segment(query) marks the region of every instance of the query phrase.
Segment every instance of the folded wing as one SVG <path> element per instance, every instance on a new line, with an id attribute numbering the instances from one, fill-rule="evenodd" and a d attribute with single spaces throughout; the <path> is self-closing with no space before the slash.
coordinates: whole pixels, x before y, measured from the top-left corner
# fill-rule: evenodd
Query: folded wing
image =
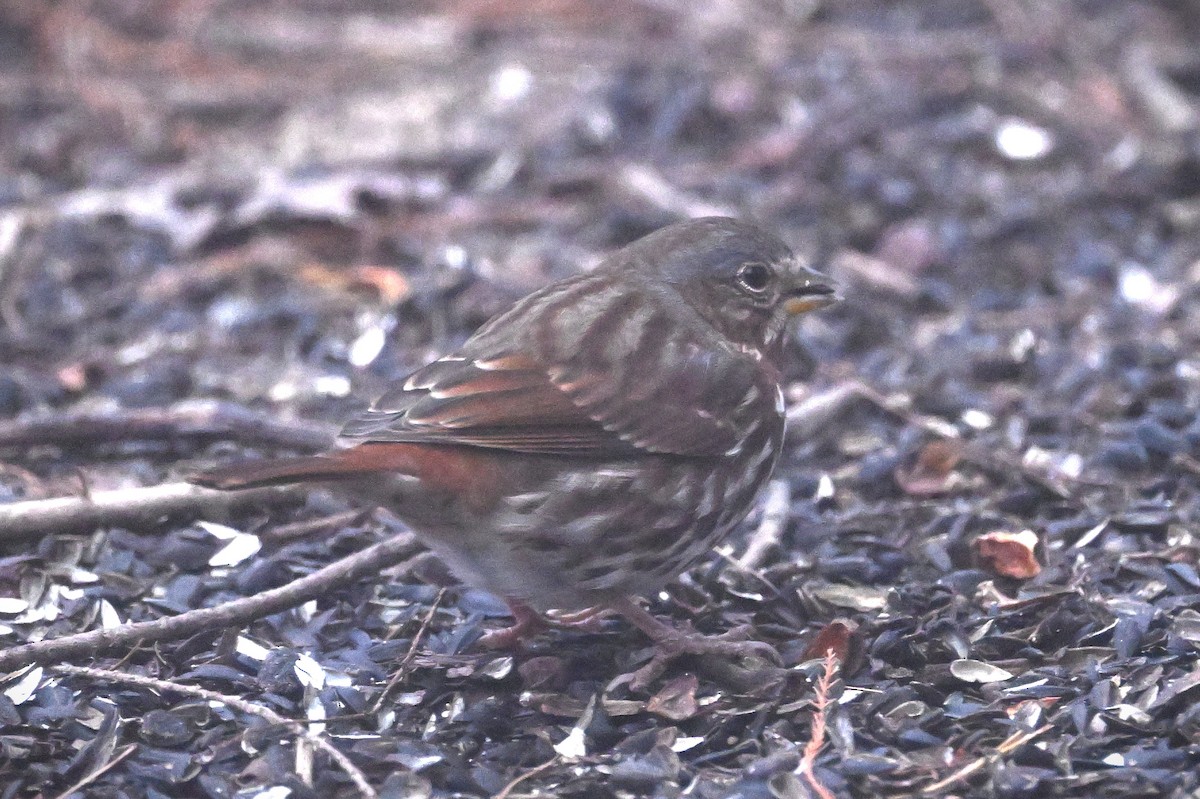
<path id="1" fill-rule="evenodd" d="M 459 444 L 531 453 L 610 457 L 649 452 L 686 456 L 715 456 L 735 445 L 746 432 L 740 427 L 747 400 L 760 395 L 760 365 L 752 356 L 725 348 L 702 327 L 678 316 L 686 311 L 653 294 L 633 292 L 593 274 L 559 284 L 546 292 L 529 296 L 509 313 L 492 321 L 457 352 L 419 369 L 343 429 L 343 437 L 356 440 Z"/>

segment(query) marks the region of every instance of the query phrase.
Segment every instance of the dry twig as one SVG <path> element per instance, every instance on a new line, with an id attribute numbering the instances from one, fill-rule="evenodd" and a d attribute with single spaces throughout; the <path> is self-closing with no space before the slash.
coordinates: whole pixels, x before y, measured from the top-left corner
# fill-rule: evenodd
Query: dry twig
<path id="1" fill-rule="evenodd" d="M 93 446 L 134 441 L 157 440 L 169 441 L 181 439 L 228 440 L 307 451 L 321 450 L 331 445 L 335 438 L 336 428 L 325 423 L 296 420 L 280 421 L 277 417 L 255 412 L 236 404 L 207 400 L 187 400 L 164 409 L 139 409 L 94 413 L 72 413 L 11 421 L 0 423 L 0 450 L 39 446 L 88 445 Z"/>
<path id="2" fill-rule="evenodd" d="M 374 714 L 378 712 L 385 702 L 389 694 L 407 673 L 417 649 L 441 603 L 445 593 L 444 587 L 438 593 L 431 604 L 412 640 L 411 644 L 402 661 L 394 674 L 371 707 L 369 713 Z"/>
<path id="3" fill-rule="evenodd" d="M 359 794 L 367 799 L 377 799 L 378 795 L 368 782 L 365 776 L 344 753 L 339 750 L 323 735 L 315 732 L 299 722 L 282 716 L 270 709 L 241 698 L 194 686 L 122 672 L 69 665 L 50 666 L 50 671 L 60 674 L 85 677 L 92 679 L 148 688 L 158 691 L 180 694 L 223 704 L 245 714 L 257 716 L 271 724 L 285 727 L 299 738 L 309 741 L 314 746 L 328 755 L 350 778 L 358 790 Z"/>
<path id="4" fill-rule="evenodd" d="M 106 773 L 126 759 L 137 750 L 138 744 L 130 744 L 116 753 L 106 762 L 93 770 L 56 796 L 55 799 L 66 799 L 94 782 Z"/>
<path id="5" fill-rule="evenodd" d="M 769 550 L 778 544 L 786 527 L 791 500 L 790 485 L 786 480 L 777 479 L 769 482 L 765 494 L 761 522 L 752 535 L 745 551 L 736 563 L 745 570 L 752 571 L 762 564 Z"/>
<path id="6" fill-rule="evenodd" d="M 186 483 L 172 483 L 163 485 L 96 492 L 86 496 L 32 500 L 0 505 L 0 541 L 61 533 L 89 531 L 99 527 L 119 525 L 129 527 L 158 524 L 166 517 L 180 515 L 220 517 L 237 508 L 281 504 L 294 501 L 310 489 L 302 486 L 285 486 L 234 492 L 213 490 Z"/>
<path id="7" fill-rule="evenodd" d="M 336 561 L 306 576 L 274 589 L 252 596 L 158 620 L 90 631 L 13 647 L 0 652 L 0 670 L 9 671 L 34 663 L 46 664 L 145 642 L 189 637 L 203 631 L 238 626 L 326 595 L 336 588 L 368 576 L 378 577 L 379 572 L 420 552 L 421 547 L 411 535 L 400 534 Z"/>
<path id="8" fill-rule="evenodd" d="M 557 763 L 559 759 L 558 754 L 547 761 L 518 776 L 509 782 L 500 792 L 495 795 L 494 799 L 507 799 L 512 793 L 515 788 L 523 782 L 547 770 Z"/>
<path id="9" fill-rule="evenodd" d="M 942 794 L 948 787 L 969 777 L 997 759 L 1013 752 L 1053 728 L 1050 723 L 1035 730 L 1029 731 L 1019 731 L 1011 735 L 998 745 L 994 751 L 988 753 L 965 765 L 943 779 L 922 789 L 919 794 L 926 796 Z"/>
<path id="10" fill-rule="evenodd" d="M 279 544 L 302 539 L 361 522 L 372 512 L 367 509 L 356 509 L 302 521 L 270 527 L 262 531 L 258 536 L 265 542 Z"/>

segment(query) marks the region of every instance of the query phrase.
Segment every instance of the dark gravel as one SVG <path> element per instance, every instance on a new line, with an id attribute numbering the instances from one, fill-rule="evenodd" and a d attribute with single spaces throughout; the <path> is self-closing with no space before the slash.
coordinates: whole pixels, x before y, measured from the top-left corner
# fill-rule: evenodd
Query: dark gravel
<path id="1" fill-rule="evenodd" d="M 470 644 L 505 615 L 497 600 L 453 585 L 430 563 L 252 624 L 100 657 L 88 664 L 220 691 L 319 726 L 383 796 L 809 797 L 812 786 L 798 771 L 810 731 L 818 633 L 845 658 L 815 776 L 837 796 L 1188 797 L 1200 789 L 1200 358 L 1200 3 L 1122 1 L 591 3 L 576 0 L 440 3 L 25 3 L 0 7 L 0 433 L 38 418 L 165 408 L 201 398 L 240 404 L 282 419 L 338 421 L 393 378 L 449 348 L 513 298 L 667 222 L 708 212 L 755 216 L 840 281 L 847 302 L 804 323 L 789 374 L 794 419 L 778 477 L 790 487 L 781 534 L 748 569 L 733 566 L 763 521 L 758 513 L 728 551 L 652 603 L 655 612 L 715 633 L 746 623 L 784 655 L 786 669 L 681 660 L 644 693 L 621 680 L 649 658 L 645 641 L 616 620 L 597 633 L 548 632 L 519 654 L 479 653 Z M 0 796 L 150 797 L 336 797 L 360 795 L 343 770 L 264 719 L 195 698 L 41 670 L 0 679 Z M 387 514 L 353 516 L 342 498 L 316 493 L 302 506 L 6 544 L 0 555 L 0 646 L 181 612 L 273 588 L 395 530 Z M 159 483 L 266 444 L 186 433 L 82 439 L 0 449 L 0 502 Z M 279 527 L 338 515 L 330 526 Z"/>

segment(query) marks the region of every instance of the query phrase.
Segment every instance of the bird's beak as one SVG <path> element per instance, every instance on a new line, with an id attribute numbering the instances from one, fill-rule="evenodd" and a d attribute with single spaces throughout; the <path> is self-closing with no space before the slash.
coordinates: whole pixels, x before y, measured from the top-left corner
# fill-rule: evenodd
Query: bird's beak
<path id="1" fill-rule="evenodd" d="M 832 281 L 826 276 L 805 266 L 793 272 L 791 285 L 786 291 L 783 300 L 783 308 L 788 314 L 797 315 L 827 307 L 841 300 Z"/>

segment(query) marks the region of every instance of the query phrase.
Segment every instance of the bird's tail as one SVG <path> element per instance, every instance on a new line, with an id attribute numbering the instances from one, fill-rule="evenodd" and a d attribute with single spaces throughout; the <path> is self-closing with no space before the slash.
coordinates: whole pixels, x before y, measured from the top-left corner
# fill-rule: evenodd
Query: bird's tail
<path id="1" fill-rule="evenodd" d="M 437 462 L 437 458 L 416 445 L 400 443 L 369 443 L 350 448 L 317 455 L 246 461 L 203 471 L 188 477 L 188 481 L 202 486 L 224 490 L 235 490 L 305 482 L 335 481 L 341 479 L 359 478 L 374 472 L 387 472 L 423 477 Z"/>
<path id="2" fill-rule="evenodd" d="M 454 446 L 424 446 L 419 444 L 392 442 L 370 442 L 350 448 L 317 455 L 250 461 L 205 470 L 188 477 L 188 481 L 202 486 L 224 490 L 236 490 L 304 482 L 329 482 L 364 478 L 372 474 L 403 475 L 419 479 L 428 487 L 465 495 L 491 489 L 504 477 L 503 467 L 487 453 Z"/>
<path id="3" fill-rule="evenodd" d="M 205 470 L 188 476 L 188 482 L 206 487 L 224 490 L 236 490 L 288 484 L 309 481 L 325 481 L 347 476 L 351 471 L 344 459 L 327 455 L 310 456 L 246 461 Z"/>

